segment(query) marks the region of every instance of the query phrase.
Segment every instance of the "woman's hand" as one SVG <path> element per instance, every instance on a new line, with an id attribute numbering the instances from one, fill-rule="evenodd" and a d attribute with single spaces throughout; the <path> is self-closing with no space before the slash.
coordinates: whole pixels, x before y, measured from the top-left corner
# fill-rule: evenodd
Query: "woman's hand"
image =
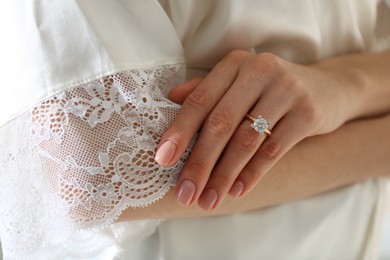
<path id="1" fill-rule="evenodd" d="M 162 137 L 156 155 L 156 161 L 163 166 L 172 165 L 179 159 L 197 132 L 201 129 L 198 139 L 179 179 L 176 194 L 178 202 L 184 205 L 191 205 L 199 199 L 199 206 L 206 210 L 217 207 L 228 193 L 234 197 L 239 197 L 250 191 L 266 172 L 292 147 L 306 137 L 331 132 L 348 120 L 354 117 L 359 106 L 359 92 L 356 83 L 356 70 L 324 67 L 314 65 L 306 66 L 294 64 L 271 54 L 255 54 L 244 51 L 233 51 L 218 63 L 204 79 L 196 79 L 185 83 L 173 89 L 170 94 L 171 99 L 183 105 L 175 121 Z M 256 118 L 260 115 L 270 123 L 269 130 L 273 133 L 269 136 L 260 134 L 251 127 L 252 122 L 244 117 L 247 113 Z"/>

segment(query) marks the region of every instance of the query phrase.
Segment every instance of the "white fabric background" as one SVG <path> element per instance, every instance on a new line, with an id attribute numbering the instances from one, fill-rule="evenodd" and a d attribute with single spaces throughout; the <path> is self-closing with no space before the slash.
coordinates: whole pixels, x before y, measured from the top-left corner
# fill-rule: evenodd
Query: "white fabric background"
<path id="1" fill-rule="evenodd" d="M 386 186 L 387 198 L 387 202 L 385 206 L 385 214 L 383 223 L 381 241 L 381 245 L 380 260 L 389 260 L 390 258 L 390 181 L 389 179 Z"/>
<path id="2" fill-rule="evenodd" d="M 288 1 L 223 1 L 164 1 L 165 10 L 155 1 L 118 0 L 114 1 L 81 0 L 75 1 L 10 1 L 2 1 L 0 8 L 0 29 L 9 37 L 2 44 L 0 56 L 7 58 L 0 61 L 3 87 L 0 97 L 0 125 L 21 121 L 22 117 L 11 120 L 27 111 L 36 104 L 57 94 L 110 74 L 130 69 L 142 69 L 146 67 L 186 62 L 190 71 L 207 71 L 230 50 L 239 48 L 255 52 L 269 51 L 292 61 L 306 63 L 341 54 L 358 51 L 378 50 L 389 47 L 389 29 L 383 21 L 378 28 L 376 22 L 378 1 Z M 369 222 L 378 223 L 370 215 L 377 209 L 378 183 L 369 181 L 333 194 L 336 198 L 341 194 L 347 206 L 336 210 L 332 196 L 324 197 L 320 200 L 329 206 L 330 216 L 338 216 L 329 222 L 319 214 L 309 213 L 318 200 L 314 198 L 300 203 L 282 206 L 266 215 L 258 212 L 219 219 L 218 224 L 234 229 L 234 223 L 245 229 L 264 226 L 268 221 L 256 222 L 257 216 L 274 220 L 286 221 L 285 212 L 293 219 L 300 216 L 294 213 L 298 209 L 307 212 L 312 221 L 324 225 L 318 237 L 322 241 L 333 238 L 326 230 L 340 228 L 341 223 L 353 220 L 343 234 L 347 235 L 357 230 L 353 226 L 369 226 Z M 182 226 L 190 231 L 208 220 L 195 219 L 190 221 L 169 221 L 161 226 L 165 254 L 178 256 L 185 251 L 177 251 L 175 245 L 181 243 L 184 248 L 189 245 L 180 235 Z M 371 256 L 376 241 L 370 240 L 378 230 L 359 230 L 358 242 L 345 255 L 353 255 L 364 237 L 370 241 L 361 247 Z M 307 254 L 315 253 L 316 248 L 306 246 L 311 244 L 310 229 L 301 228 L 302 242 Z M 146 240 L 144 244 L 128 248 L 133 255 L 142 255 L 144 246 L 149 244 L 158 247 L 153 241 Z M 361 209 L 373 209 L 367 212 L 361 211 L 360 218 L 354 218 L 353 211 Z M 220 230 L 215 226 L 210 226 L 208 232 L 213 235 Z M 24 168 L 28 166 L 24 165 L 14 171 L 22 176 Z M 204 236 L 193 236 L 194 240 L 200 243 Z M 285 241 L 294 240 L 294 235 L 285 237 Z M 253 220 L 250 225 L 245 221 L 247 217 Z M 8 173 L 2 173 L 2 178 L 7 178 Z M 388 14 L 382 3 L 381 10 Z M 339 246 L 346 240 L 339 240 Z"/>

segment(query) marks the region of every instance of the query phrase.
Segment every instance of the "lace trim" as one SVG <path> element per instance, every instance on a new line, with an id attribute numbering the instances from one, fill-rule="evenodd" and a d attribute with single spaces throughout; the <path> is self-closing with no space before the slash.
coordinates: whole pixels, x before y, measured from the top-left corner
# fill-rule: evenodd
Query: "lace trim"
<path id="1" fill-rule="evenodd" d="M 0 160 L 6 165 L 5 170 L 1 172 L 2 180 L 9 179 L 9 183 L 1 184 L 0 230 L 5 254 L 17 256 L 26 252 L 31 253 L 41 246 L 48 244 L 62 242 L 78 229 L 108 227 L 127 207 L 144 207 L 160 199 L 174 186 L 183 165 L 189 154 L 189 149 L 176 165 L 169 167 L 160 167 L 154 160 L 154 153 L 160 137 L 174 119 L 180 107 L 164 97 L 169 88 L 183 80 L 184 71 L 183 65 L 165 65 L 150 69 L 135 70 L 114 74 L 56 95 L 38 104 L 27 114 L 13 121 L 0 130 L 5 143 L 0 146 Z"/>

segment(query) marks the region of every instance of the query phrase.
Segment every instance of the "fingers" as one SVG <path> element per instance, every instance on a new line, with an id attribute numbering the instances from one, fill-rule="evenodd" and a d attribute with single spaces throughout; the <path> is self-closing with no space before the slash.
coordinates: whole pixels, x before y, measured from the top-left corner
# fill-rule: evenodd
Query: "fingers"
<path id="1" fill-rule="evenodd" d="M 236 132 L 229 142 L 222 157 L 214 169 L 199 199 L 199 205 L 202 209 L 207 210 L 213 209 L 219 205 L 237 177 L 261 144 L 265 137 L 260 135 L 250 127 L 251 123 L 247 120 L 245 120 L 242 125 L 238 128 Z M 214 194 L 213 199 L 209 194 Z"/>
<path id="2" fill-rule="evenodd" d="M 273 128 L 272 135 L 264 140 L 264 141 L 260 147 L 238 176 L 228 193 L 234 197 L 242 196 L 249 192 L 260 180 L 266 173 L 283 155 L 306 136 L 306 129 L 299 119 L 299 115 L 295 114 L 288 114 L 278 122 L 278 124 Z M 236 187 L 240 187 L 240 192 L 237 192 L 238 188 Z"/>
<path id="3" fill-rule="evenodd" d="M 236 198 L 247 193 L 276 162 L 295 144 L 309 134 L 309 129 L 313 130 L 313 125 L 305 124 L 305 118 L 299 117 L 300 113 L 310 115 L 307 111 L 302 111 L 304 107 L 316 107 L 306 100 L 314 100 L 310 92 L 305 88 L 300 78 L 285 72 L 286 67 L 284 63 L 270 55 L 252 56 L 248 53 L 236 52 L 216 66 L 204 80 L 196 80 L 185 83 L 172 90 L 170 97 L 174 102 L 184 103 L 175 121 L 163 136 L 156 153 L 156 161 L 161 165 L 166 166 L 174 164 L 180 157 L 188 146 L 195 134 L 200 130 L 199 137 L 178 181 L 176 191 L 177 201 L 184 205 L 190 205 L 199 199 L 199 206 L 206 210 L 216 208 L 228 193 Z M 252 128 L 250 120 L 243 120 L 248 112 L 255 118 L 260 115 L 273 124 L 272 135 L 268 137 L 259 134 L 260 130 Z M 316 119 L 315 113 L 310 113 L 314 115 L 309 117 Z"/>
<path id="4" fill-rule="evenodd" d="M 206 186 L 204 191 L 199 199 L 199 206 L 206 210 L 212 209 L 218 206 L 229 191 L 237 177 L 259 148 L 266 137 L 266 135 L 260 135 L 257 131 L 250 126 L 254 123 L 247 119 L 240 124 L 240 125 L 231 138 L 222 157 L 213 171 Z M 261 114 L 266 119 L 276 123 L 290 108 L 290 102 L 285 102 L 281 104 L 276 108 L 272 103 L 262 101 L 265 100 L 275 100 L 275 95 L 281 95 L 274 91 L 266 91 L 262 95 L 261 100 L 255 105 L 250 114 L 256 118 Z M 243 183 L 238 183 L 231 193 L 236 196 L 241 194 L 245 188 Z M 211 200 L 209 195 L 210 191 L 217 195 L 217 200 Z"/>
<path id="5" fill-rule="evenodd" d="M 245 83 L 249 82 L 241 77 L 248 77 L 244 74 L 238 76 L 236 80 L 211 112 L 202 128 L 196 144 L 185 166 L 178 182 L 178 187 L 177 198 L 180 203 L 184 205 L 189 205 L 196 201 L 208 180 L 211 173 L 224 148 L 242 120 L 246 112 L 256 103 L 257 99 L 261 92 L 261 86 L 257 82 Z M 209 204 L 215 203 L 218 198 L 218 193 L 214 190 L 205 190 L 204 194 Z M 187 187 L 191 187 L 191 192 L 187 191 Z"/>
<path id="6" fill-rule="evenodd" d="M 197 88 L 188 95 L 183 104 L 174 122 L 162 137 L 156 153 L 155 159 L 160 165 L 165 166 L 174 165 L 186 149 L 196 133 L 200 128 L 214 107 L 233 83 L 238 73 L 238 63 L 234 63 L 227 65 L 221 63 L 216 66 L 203 81 L 199 84 Z"/>

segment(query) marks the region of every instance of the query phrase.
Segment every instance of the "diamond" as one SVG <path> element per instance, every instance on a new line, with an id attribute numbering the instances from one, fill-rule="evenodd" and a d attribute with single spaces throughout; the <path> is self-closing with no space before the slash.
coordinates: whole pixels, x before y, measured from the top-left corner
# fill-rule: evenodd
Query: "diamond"
<path id="1" fill-rule="evenodd" d="M 255 129 L 258 133 L 263 134 L 268 130 L 268 128 L 271 124 L 265 120 L 262 116 L 258 116 L 258 118 L 253 122 L 254 123 L 250 126 Z"/>

